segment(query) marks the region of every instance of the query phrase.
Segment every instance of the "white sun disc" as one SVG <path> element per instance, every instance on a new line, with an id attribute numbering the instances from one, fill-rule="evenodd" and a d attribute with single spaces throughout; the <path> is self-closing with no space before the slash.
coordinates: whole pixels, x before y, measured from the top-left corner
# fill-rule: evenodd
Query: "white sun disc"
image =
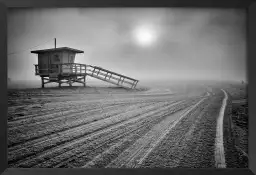
<path id="1" fill-rule="evenodd" d="M 153 44 L 156 39 L 156 35 L 154 30 L 152 28 L 144 26 L 140 26 L 134 30 L 134 36 L 136 40 L 136 41 L 139 45 L 146 46 Z"/>

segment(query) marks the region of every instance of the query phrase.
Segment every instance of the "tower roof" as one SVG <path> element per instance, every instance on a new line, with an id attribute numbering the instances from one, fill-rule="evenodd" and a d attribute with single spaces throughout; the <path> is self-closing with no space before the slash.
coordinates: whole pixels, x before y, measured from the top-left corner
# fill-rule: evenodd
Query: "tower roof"
<path id="1" fill-rule="evenodd" d="M 49 52 L 60 51 L 69 51 L 77 53 L 84 53 L 84 51 L 71 48 L 67 47 L 61 47 L 57 48 L 47 49 L 41 50 L 37 50 L 31 51 L 31 53 L 35 53 L 36 54 Z"/>

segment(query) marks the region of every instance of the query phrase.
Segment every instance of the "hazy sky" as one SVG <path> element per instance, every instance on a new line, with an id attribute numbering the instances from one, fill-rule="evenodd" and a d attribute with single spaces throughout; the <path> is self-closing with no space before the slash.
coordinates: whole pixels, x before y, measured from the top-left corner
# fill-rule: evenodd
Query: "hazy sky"
<path id="1" fill-rule="evenodd" d="M 96 9 L 84 8 L 66 8 L 34 9 L 25 8 L 10 10 L 8 16 L 8 77 L 14 80 L 30 80 L 39 79 L 35 75 L 34 64 L 37 64 L 37 55 L 29 53 L 32 50 L 54 48 L 54 38 L 57 38 L 57 47 L 69 47 L 83 50 L 84 54 L 77 55 L 75 62 L 85 64 L 96 65 L 140 80 L 157 79 L 200 79 L 233 80 L 246 80 L 246 52 L 245 29 L 245 15 L 244 11 L 228 9 L 223 9 L 155 8 L 151 9 L 131 8 L 100 8 Z"/>

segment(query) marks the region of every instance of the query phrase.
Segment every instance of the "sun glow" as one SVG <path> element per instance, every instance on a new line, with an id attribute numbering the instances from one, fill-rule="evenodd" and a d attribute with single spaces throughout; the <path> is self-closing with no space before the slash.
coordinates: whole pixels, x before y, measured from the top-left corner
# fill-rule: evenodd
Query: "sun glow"
<path id="1" fill-rule="evenodd" d="M 148 26 L 137 26 L 139 27 L 135 28 L 134 33 L 133 33 L 136 43 L 142 46 L 149 46 L 153 44 L 156 40 L 157 36 L 156 37 L 156 32 L 152 27 Z"/>

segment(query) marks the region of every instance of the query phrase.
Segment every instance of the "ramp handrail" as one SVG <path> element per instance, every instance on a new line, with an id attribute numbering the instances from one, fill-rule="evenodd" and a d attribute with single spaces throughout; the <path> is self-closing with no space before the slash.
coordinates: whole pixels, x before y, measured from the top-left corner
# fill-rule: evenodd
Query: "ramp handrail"
<path id="1" fill-rule="evenodd" d="M 120 86 L 125 87 L 124 83 L 125 83 L 132 86 L 129 88 L 135 88 L 138 82 L 138 80 L 131 78 L 121 74 L 116 73 L 112 71 L 110 71 L 106 69 L 96 66 L 87 65 L 87 70 L 86 68 L 87 74 L 95 78 L 97 78 L 104 81 L 109 82 L 116 85 Z M 112 81 L 114 80 L 117 80 L 117 82 Z M 98 76 L 100 75 L 104 76 L 102 77 Z M 129 80 L 133 82 L 126 81 Z M 116 76 L 118 77 L 113 77 Z"/>
<path id="2" fill-rule="evenodd" d="M 106 69 L 96 66 L 87 65 L 87 67 L 90 67 L 94 69 L 94 68 L 100 70 L 110 73 L 115 75 L 125 77 L 123 78 L 129 79 L 135 81 L 139 81 L 130 77 L 128 77 L 124 75 L 110 71 Z"/>

